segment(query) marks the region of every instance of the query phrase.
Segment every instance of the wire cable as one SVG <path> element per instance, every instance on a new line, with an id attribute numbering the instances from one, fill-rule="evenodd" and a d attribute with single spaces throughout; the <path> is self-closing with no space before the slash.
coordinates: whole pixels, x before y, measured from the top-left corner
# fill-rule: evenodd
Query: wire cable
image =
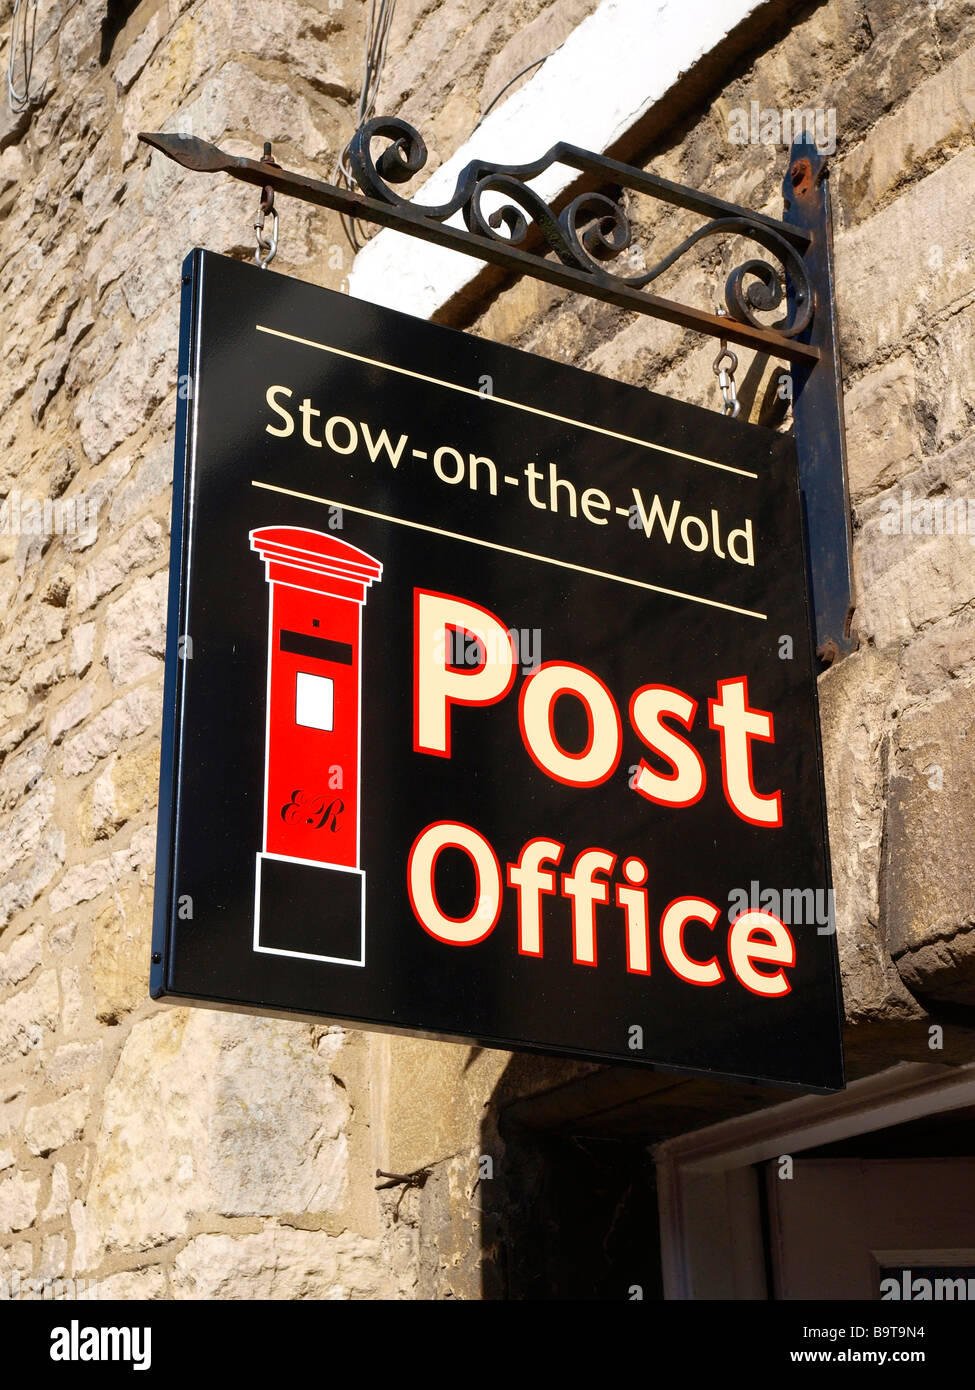
<path id="1" fill-rule="evenodd" d="M 363 79 L 357 113 L 356 132 L 374 115 L 383 68 L 385 64 L 389 33 L 395 7 L 395 0 L 377 0 L 370 0 L 370 10 L 366 36 L 366 52 Z M 543 64 L 564 46 L 560 43 L 551 52 L 529 63 L 508 80 L 489 102 L 471 132 L 472 136 L 490 112 L 512 86 L 524 75 Z M 355 186 L 347 156 L 347 146 L 340 156 L 332 178 L 351 190 Z M 354 220 L 342 214 L 341 221 L 348 240 L 357 253 L 362 247 Z"/>
<path id="2" fill-rule="evenodd" d="M 510 88 L 521 77 L 533 69 L 542 65 L 557 52 L 565 44 L 563 39 L 563 44 L 559 44 L 549 53 L 540 58 L 529 63 L 518 72 L 501 88 L 487 105 L 472 130 L 471 135 L 478 129 L 492 109 Z"/>
<path id="3" fill-rule="evenodd" d="M 34 56 L 37 10 L 37 0 L 14 0 L 9 44 L 7 81 L 9 103 L 12 111 L 19 114 L 28 109 L 37 99 L 31 95 L 30 88 Z M 18 86 L 17 68 L 19 60 L 22 71 L 22 85 Z"/>
<path id="4" fill-rule="evenodd" d="M 359 130 L 374 114 L 387 53 L 389 34 L 397 0 L 371 0 L 366 31 L 364 69 L 358 105 L 355 131 Z M 333 175 L 334 181 L 350 189 L 355 186 L 348 160 L 346 147 L 341 153 Z M 355 251 L 361 250 L 361 245 L 354 219 L 342 215 L 341 220 L 346 236 Z"/>

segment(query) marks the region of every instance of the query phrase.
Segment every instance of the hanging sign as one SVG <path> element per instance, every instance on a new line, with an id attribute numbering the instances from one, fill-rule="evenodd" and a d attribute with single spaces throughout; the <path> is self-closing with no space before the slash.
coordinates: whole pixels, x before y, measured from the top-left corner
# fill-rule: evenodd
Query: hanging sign
<path id="1" fill-rule="evenodd" d="M 795 453 L 789 437 L 198 250 L 186 264 L 159 835 L 152 996 L 533 1050 L 832 1089 L 841 1086 L 840 1003 Z"/>

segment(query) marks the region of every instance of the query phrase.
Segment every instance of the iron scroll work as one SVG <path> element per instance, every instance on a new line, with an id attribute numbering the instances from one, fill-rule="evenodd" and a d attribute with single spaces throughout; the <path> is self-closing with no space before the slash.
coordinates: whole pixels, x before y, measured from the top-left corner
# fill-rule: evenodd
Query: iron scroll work
<path id="1" fill-rule="evenodd" d="M 363 125 L 349 145 L 349 162 L 361 193 L 281 168 L 270 156 L 270 145 L 261 161 L 232 155 L 194 136 L 142 132 L 140 140 L 196 173 L 225 173 L 270 193 L 280 193 L 428 241 L 521 274 L 753 350 L 791 364 L 793 413 L 809 562 L 809 582 L 817 655 L 825 665 L 853 650 L 851 542 L 839 363 L 835 340 L 828 179 L 825 159 L 812 143 L 795 143 L 784 183 L 785 216 L 782 221 L 561 141 L 535 162 L 511 166 L 476 159 L 461 172 L 452 196 L 437 207 L 415 203 L 396 191 L 424 169 L 428 153 L 420 133 L 400 118 L 377 117 Z M 647 288 L 701 241 L 734 236 L 746 237 L 775 261 L 752 256 L 730 271 L 724 290 L 727 317 L 653 294 Z M 703 216 L 706 221 L 645 272 L 630 275 L 615 268 L 633 243 L 632 228 L 623 206 L 599 188 L 626 189 Z M 574 169 L 592 186 L 556 212 L 530 184 L 556 163 Z M 782 306 L 784 315 L 770 326 L 759 319 Z M 501 206 L 488 213 L 483 205 L 488 194 L 501 199 Z M 371 147 L 378 139 L 387 142 L 376 157 Z"/>

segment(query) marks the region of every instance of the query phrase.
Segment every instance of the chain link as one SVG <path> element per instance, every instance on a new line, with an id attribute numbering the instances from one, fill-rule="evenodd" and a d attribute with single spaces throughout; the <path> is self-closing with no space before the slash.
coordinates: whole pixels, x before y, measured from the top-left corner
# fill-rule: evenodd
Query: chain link
<path id="1" fill-rule="evenodd" d="M 740 404 L 738 400 L 734 376 L 738 366 L 738 355 L 730 349 L 725 339 L 721 339 L 718 354 L 714 360 L 712 367 L 723 399 L 723 412 L 726 417 L 737 418 L 740 412 Z M 718 309 L 719 314 L 725 317 L 725 310 Z"/>

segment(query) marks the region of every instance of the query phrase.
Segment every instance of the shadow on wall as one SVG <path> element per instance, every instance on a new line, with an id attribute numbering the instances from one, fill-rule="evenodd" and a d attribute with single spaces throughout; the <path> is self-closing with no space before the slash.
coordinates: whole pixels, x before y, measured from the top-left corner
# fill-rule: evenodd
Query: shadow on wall
<path id="1" fill-rule="evenodd" d="M 130 17 L 138 7 L 139 0 L 107 0 L 105 11 L 101 24 L 99 62 L 102 67 L 106 66 L 111 58 L 115 42 Z"/>
<path id="2" fill-rule="evenodd" d="M 480 1181 L 474 1199 L 481 1212 L 481 1297 L 492 1300 L 654 1300 L 663 1298 L 654 1164 L 645 1140 L 541 1129 L 506 1117 L 506 1108 L 516 1099 L 550 1086 L 554 1063 L 528 1055 L 514 1055 L 498 1083 L 482 1124 L 482 1168 L 490 1158 L 493 1176 Z"/>

